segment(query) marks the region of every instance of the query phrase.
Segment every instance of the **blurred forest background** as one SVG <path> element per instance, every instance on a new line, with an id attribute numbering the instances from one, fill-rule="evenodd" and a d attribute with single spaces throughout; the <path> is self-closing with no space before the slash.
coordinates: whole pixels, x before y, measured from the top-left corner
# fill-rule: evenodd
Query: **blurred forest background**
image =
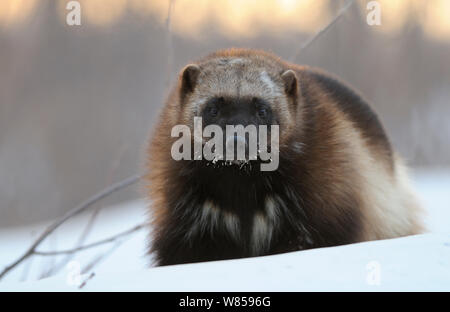
<path id="1" fill-rule="evenodd" d="M 328 23 L 346 2 L 335 0 L 209 0 L 81 0 L 81 26 L 66 25 L 66 0 L 0 0 L 0 227 L 15 226 L 55 218 L 111 183 L 142 171 L 145 145 L 169 86 L 183 65 L 217 49 L 231 47 L 250 47 L 271 51 L 284 58 L 290 58 L 308 38 Z M 299 55 L 294 62 L 320 67 L 339 76 L 360 91 L 379 114 L 395 147 L 412 167 L 441 168 L 450 166 L 450 0 L 380 0 L 382 26 L 369 26 L 366 22 L 368 1 L 357 0 L 334 26 Z M 140 196 L 136 188 L 131 187 L 112 196 L 103 205 Z"/>

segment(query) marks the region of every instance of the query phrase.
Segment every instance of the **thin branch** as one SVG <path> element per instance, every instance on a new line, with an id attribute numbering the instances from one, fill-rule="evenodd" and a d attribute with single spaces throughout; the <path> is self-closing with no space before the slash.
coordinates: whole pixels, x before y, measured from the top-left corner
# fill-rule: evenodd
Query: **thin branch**
<path id="1" fill-rule="evenodd" d="M 79 289 L 81 289 L 86 285 L 88 281 L 92 279 L 94 276 L 95 278 L 95 274 L 93 271 L 82 283 L 79 287 Z"/>
<path id="2" fill-rule="evenodd" d="M 349 0 L 338 12 L 336 16 L 324 27 L 321 29 L 313 36 L 301 45 L 296 51 L 290 58 L 289 61 L 294 62 L 299 55 L 304 50 L 309 46 L 318 38 L 330 29 L 344 14 L 351 6 L 355 1 L 356 0 Z"/>
<path id="3" fill-rule="evenodd" d="M 72 254 L 84 250 L 99 246 L 105 244 L 109 243 L 114 242 L 139 230 L 145 227 L 148 223 L 144 223 L 133 227 L 127 230 L 115 235 L 108 238 L 97 241 L 93 243 L 88 244 L 74 248 L 65 250 L 55 251 L 34 251 L 33 254 L 43 256 L 51 256 L 67 254 Z"/>
<path id="4" fill-rule="evenodd" d="M 55 230 L 62 224 L 71 218 L 79 214 L 84 211 L 95 203 L 104 198 L 117 191 L 135 183 L 139 181 L 142 175 L 134 175 L 119 182 L 111 186 L 96 194 L 65 214 L 60 218 L 49 226 L 20 257 L 9 265 L 5 267 L 3 271 L 0 274 L 0 280 L 9 272 L 18 265 L 33 254 L 38 246 Z"/>
<path id="5" fill-rule="evenodd" d="M 91 230 L 96 219 L 102 207 L 103 206 L 99 206 L 94 209 L 94 210 L 89 220 L 81 235 L 76 243 L 74 248 L 76 248 L 82 246 Z M 74 254 L 67 254 L 65 258 L 55 265 L 48 270 L 48 271 L 41 275 L 39 279 L 45 278 L 57 273 L 60 270 L 72 259 L 73 255 Z M 36 252 L 33 253 L 36 254 Z"/>

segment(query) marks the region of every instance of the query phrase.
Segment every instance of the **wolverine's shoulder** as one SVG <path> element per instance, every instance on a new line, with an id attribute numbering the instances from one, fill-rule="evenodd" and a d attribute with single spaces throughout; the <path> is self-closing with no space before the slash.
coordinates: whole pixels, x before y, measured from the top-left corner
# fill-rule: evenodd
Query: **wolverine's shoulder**
<path id="1" fill-rule="evenodd" d="M 391 162 L 392 158 L 392 148 L 383 126 L 377 114 L 364 98 L 353 88 L 332 75 L 321 70 L 307 67 L 302 67 L 297 69 L 300 77 L 300 87 L 305 101 L 329 101 L 331 105 L 338 108 L 352 123 L 370 145 L 388 157 Z"/>

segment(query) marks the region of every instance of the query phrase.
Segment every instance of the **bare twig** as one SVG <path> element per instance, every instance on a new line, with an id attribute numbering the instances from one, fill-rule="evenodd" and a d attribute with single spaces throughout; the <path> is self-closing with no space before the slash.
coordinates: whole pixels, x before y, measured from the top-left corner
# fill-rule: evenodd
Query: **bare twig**
<path id="1" fill-rule="evenodd" d="M 88 244 L 74 248 L 65 250 L 55 251 L 34 251 L 33 254 L 43 256 L 53 256 L 57 255 L 72 254 L 84 250 L 99 246 L 108 243 L 114 242 L 139 230 L 145 227 L 148 223 L 144 223 L 135 226 L 129 229 L 118 234 L 112 236 L 108 238 L 97 241 L 93 243 Z"/>
<path id="2" fill-rule="evenodd" d="M 95 274 L 93 271 L 82 283 L 79 287 L 79 289 L 81 289 L 86 285 L 88 281 L 92 279 L 94 276 L 95 278 Z"/>
<path id="3" fill-rule="evenodd" d="M 75 216 L 84 211 L 95 203 L 104 198 L 117 191 L 135 183 L 139 181 L 142 175 L 134 175 L 115 184 L 96 194 L 78 206 L 71 210 L 65 214 L 60 218 L 49 226 L 20 257 L 9 265 L 5 267 L 3 271 L 0 274 L 0 280 L 9 272 L 33 254 L 38 246 L 55 230 L 62 224 L 71 218 Z"/>
<path id="4" fill-rule="evenodd" d="M 76 248 L 82 246 L 86 239 L 88 235 L 91 231 L 94 223 L 102 207 L 103 206 L 99 206 L 94 209 L 94 210 L 87 224 L 79 238 L 76 243 L 74 248 Z M 52 267 L 47 271 L 41 275 L 39 279 L 48 277 L 52 275 L 57 273 L 60 270 L 72 259 L 73 255 L 72 253 L 66 255 L 66 257 Z M 33 253 L 36 254 L 36 252 Z"/>
<path id="5" fill-rule="evenodd" d="M 355 1 L 356 0 L 349 0 L 338 12 L 336 16 L 324 27 L 317 32 L 317 33 L 302 44 L 290 58 L 289 61 L 294 62 L 299 55 L 304 50 L 309 46 L 318 38 L 326 32 L 339 20 Z"/>

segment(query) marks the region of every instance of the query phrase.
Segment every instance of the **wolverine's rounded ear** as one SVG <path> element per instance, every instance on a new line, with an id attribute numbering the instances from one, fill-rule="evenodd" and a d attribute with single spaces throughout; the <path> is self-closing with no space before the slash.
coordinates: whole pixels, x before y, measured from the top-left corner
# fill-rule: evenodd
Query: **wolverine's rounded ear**
<path id="1" fill-rule="evenodd" d="M 289 70 L 284 71 L 281 75 L 282 80 L 283 78 L 285 89 L 285 91 L 288 96 L 296 96 L 298 91 L 297 89 L 298 89 L 297 77 L 294 71 L 289 69 Z"/>
<path id="2" fill-rule="evenodd" d="M 200 68 L 198 65 L 194 64 L 189 64 L 183 69 L 181 77 L 182 80 L 181 85 L 181 90 L 182 94 L 185 94 L 193 91 L 197 82 L 197 79 L 200 72 Z"/>

